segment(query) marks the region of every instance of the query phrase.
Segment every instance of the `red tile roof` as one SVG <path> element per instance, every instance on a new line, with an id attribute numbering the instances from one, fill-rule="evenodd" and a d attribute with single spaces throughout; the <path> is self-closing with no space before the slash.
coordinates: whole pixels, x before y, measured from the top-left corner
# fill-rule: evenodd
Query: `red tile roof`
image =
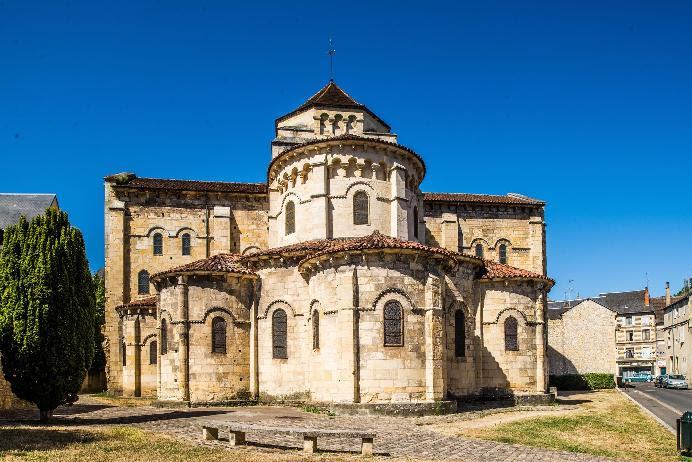
<path id="1" fill-rule="evenodd" d="M 413 149 L 407 147 L 400 144 L 380 139 L 350 134 L 341 135 L 327 138 L 319 138 L 311 139 L 299 144 L 292 146 L 281 153 L 270 162 L 267 171 L 268 177 L 274 164 L 286 154 L 305 147 L 317 144 L 344 141 L 370 142 L 382 145 L 395 147 L 403 150 L 414 156 L 420 163 L 423 169 L 423 174 L 425 171 L 425 163 L 420 155 L 416 153 Z"/>
<path id="2" fill-rule="evenodd" d="M 455 259 L 461 256 L 461 254 L 443 248 L 426 246 L 426 245 L 413 241 L 407 241 L 384 235 L 375 230 L 371 235 L 362 237 L 331 241 L 322 249 L 309 255 L 299 263 L 299 266 L 314 258 L 330 254 L 349 251 L 369 250 L 378 249 L 399 249 L 404 250 L 409 249 L 446 257 L 451 259 Z M 479 258 L 464 255 L 463 257 L 481 262 Z"/>
<path id="3" fill-rule="evenodd" d="M 258 194 L 267 194 L 267 187 L 266 183 L 250 183 L 228 182 L 206 181 L 184 180 L 149 178 L 139 178 L 132 174 L 118 174 L 106 177 L 105 180 L 113 183 L 117 186 L 120 186 L 137 189 L 152 189 L 182 191 L 216 192 L 235 193 Z"/>
<path id="4" fill-rule="evenodd" d="M 277 119 L 276 124 L 302 111 L 312 108 L 335 107 L 333 108 L 355 109 L 362 110 L 368 113 L 382 124 L 390 131 L 390 126 L 371 111 L 364 105 L 357 102 L 337 85 L 333 82 L 330 82 L 321 89 L 295 110 Z"/>
<path id="5" fill-rule="evenodd" d="M 456 202 L 479 203 L 502 204 L 533 205 L 545 205 L 545 202 L 540 200 L 518 195 L 494 195 L 478 194 L 456 193 L 424 193 L 424 201 L 433 202 Z"/>
<path id="6" fill-rule="evenodd" d="M 199 260 L 164 271 L 152 275 L 152 279 L 156 279 L 162 277 L 179 274 L 200 272 L 205 273 L 226 273 L 246 275 L 254 275 L 255 273 L 238 263 L 243 257 L 238 254 L 217 254 L 205 259 Z"/>
<path id="7" fill-rule="evenodd" d="M 157 303 L 157 295 L 150 296 L 136 299 L 124 304 L 117 306 L 116 309 L 126 308 L 145 307 L 155 307 Z"/>
<path id="8" fill-rule="evenodd" d="M 549 281 L 554 284 L 554 280 L 551 279 L 538 273 L 514 267 L 489 260 L 484 260 L 485 270 L 480 279 L 504 279 L 508 278 L 539 279 Z"/>

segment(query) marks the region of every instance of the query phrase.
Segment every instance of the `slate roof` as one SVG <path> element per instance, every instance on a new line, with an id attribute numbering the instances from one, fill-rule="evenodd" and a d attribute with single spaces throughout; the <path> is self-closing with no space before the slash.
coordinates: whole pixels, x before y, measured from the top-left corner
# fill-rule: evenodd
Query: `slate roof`
<path id="1" fill-rule="evenodd" d="M 557 309 L 553 308 L 549 308 L 547 311 L 548 319 L 551 320 L 556 320 L 561 319 L 562 315 L 566 312 L 571 308 L 561 308 Z"/>
<path id="2" fill-rule="evenodd" d="M 245 275 L 254 275 L 254 272 L 243 266 L 238 263 L 243 257 L 238 254 L 218 254 L 210 257 L 172 268 L 152 275 L 152 279 L 178 274 L 202 272 L 203 273 L 227 273 Z"/>
<path id="3" fill-rule="evenodd" d="M 651 303 L 651 298 L 649 306 L 645 306 L 644 301 L 645 290 L 639 290 L 635 291 L 617 292 L 599 294 L 599 296 L 576 300 L 571 301 L 572 309 L 578 304 L 586 300 L 590 300 L 603 306 L 618 314 L 629 314 L 649 312 L 654 312 L 654 307 Z M 564 308 L 565 301 L 552 301 L 548 303 L 549 309 L 560 309 Z"/>
<path id="4" fill-rule="evenodd" d="M 514 194 L 502 195 L 473 194 L 461 193 L 424 193 L 424 200 L 428 202 L 448 202 L 471 203 L 507 204 L 530 205 L 542 206 L 546 203 L 540 200 Z"/>
<path id="5" fill-rule="evenodd" d="M 44 214 L 45 210 L 51 206 L 55 201 L 57 207 L 57 196 L 54 194 L 24 194 L 0 193 L 0 229 L 16 224 L 22 215 L 26 216 L 28 221 L 35 217 Z"/>
<path id="6" fill-rule="evenodd" d="M 117 174 L 106 177 L 105 180 L 113 183 L 117 186 L 127 187 L 135 189 L 152 190 L 190 191 L 211 192 L 240 193 L 253 194 L 267 194 L 267 183 L 253 183 L 231 182 L 166 179 L 150 178 L 140 178 L 133 174 Z"/>
<path id="7" fill-rule="evenodd" d="M 362 110 L 368 113 L 387 128 L 388 131 L 392 128 L 364 105 L 356 101 L 332 81 L 331 81 L 312 96 L 304 103 L 292 112 L 280 117 L 276 121 L 276 126 L 280 122 L 302 111 L 313 108 L 332 108 L 355 109 Z"/>

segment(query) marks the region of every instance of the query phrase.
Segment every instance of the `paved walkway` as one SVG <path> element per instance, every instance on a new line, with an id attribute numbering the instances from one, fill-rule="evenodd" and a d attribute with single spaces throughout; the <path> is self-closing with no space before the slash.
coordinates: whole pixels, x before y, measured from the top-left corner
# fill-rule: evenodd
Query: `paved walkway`
<path id="1" fill-rule="evenodd" d="M 374 430 L 377 434 L 375 441 L 375 453 L 418 458 L 427 460 L 500 461 L 607 461 L 611 459 L 586 455 L 442 435 L 415 424 L 415 419 L 390 417 L 346 416 L 331 417 L 320 414 L 306 413 L 294 408 L 261 406 L 230 408 L 163 409 L 150 407 L 121 407 L 105 405 L 84 395 L 76 405 L 57 409 L 53 416 L 82 425 L 116 425 L 127 424 L 157 432 L 161 432 L 192 443 L 211 447 L 230 448 L 227 441 L 228 434 L 221 433 L 221 441 L 205 441 L 201 439 L 201 425 L 207 421 L 261 422 L 267 425 L 287 426 L 293 424 L 297 426 L 314 426 L 321 428 Z M 289 448 L 302 449 L 302 441 L 295 437 L 257 433 L 247 433 L 247 441 L 259 450 L 266 448 Z M 359 442 L 353 439 L 331 438 L 319 438 L 318 449 L 328 451 L 360 451 Z M 6 421 L 2 425 L 22 423 L 16 420 Z M 28 416 L 35 417 L 35 411 Z"/>

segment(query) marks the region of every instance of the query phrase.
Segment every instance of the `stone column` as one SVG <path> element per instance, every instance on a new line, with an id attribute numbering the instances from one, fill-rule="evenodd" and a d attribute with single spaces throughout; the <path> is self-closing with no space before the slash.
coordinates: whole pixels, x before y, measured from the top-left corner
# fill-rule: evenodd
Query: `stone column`
<path id="1" fill-rule="evenodd" d="M 431 275 L 426 282 L 425 293 L 425 344 L 426 366 L 425 372 L 426 384 L 426 400 L 442 400 L 446 397 L 447 389 L 447 376 L 445 350 L 445 335 L 444 312 L 442 308 L 442 292 L 440 279 Z"/>
<path id="2" fill-rule="evenodd" d="M 406 181 L 406 169 L 401 165 L 396 163 L 390 168 L 389 175 L 391 187 L 390 208 L 390 236 L 404 240 L 408 240 L 408 219 Z"/>
<path id="3" fill-rule="evenodd" d="M 177 300 L 179 324 L 178 325 L 179 350 L 178 352 L 180 365 L 178 371 L 178 382 L 182 401 L 190 401 L 189 378 L 189 336 L 188 313 L 188 291 L 187 278 L 184 276 L 178 276 Z"/>
<path id="4" fill-rule="evenodd" d="M 259 379 L 258 356 L 258 330 L 257 321 L 258 309 L 260 298 L 261 280 L 257 279 L 252 281 L 251 291 L 252 291 L 250 310 L 250 320 L 251 324 L 250 329 L 250 391 L 251 397 L 257 399 L 259 396 Z"/>
<path id="5" fill-rule="evenodd" d="M 121 360 L 119 367 L 122 372 L 122 384 L 121 384 L 123 395 L 128 396 L 138 396 L 138 361 L 139 357 L 138 352 L 139 347 L 138 334 L 138 319 L 136 314 L 132 313 L 126 312 L 122 319 L 123 331 L 123 336 L 122 341 L 117 342 L 119 353 Z M 125 354 L 125 364 L 122 363 L 122 345 L 124 341 L 126 351 Z"/>
<path id="6" fill-rule="evenodd" d="M 141 332 L 139 315 L 137 312 L 133 323 L 134 337 L 132 347 L 134 374 L 134 397 L 141 397 L 141 347 L 142 349 L 141 340 Z"/>
<path id="7" fill-rule="evenodd" d="M 340 330 L 336 334 L 340 353 L 339 360 L 336 370 L 337 383 L 341 384 L 333 393 L 334 401 L 349 402 L 360 402 L 359 384 L 357 378 L 359 374 L 358 369 L 359 365 L 357 359 L 358 346 L 357 323 L 358 316 L 357 307 L 353 306 L 357 301 L 354 296 L 354 275 L 352 271 L 340 271 L 337 275 L 340 283 L 337 287 L 337 300 L 342 300 L 344 305 L 339 307 L 337 315 L 337 324 Z"/>
<path id="8" fill-rule="evenodd" d="M 536 350 L 536 391 L 543 393 L 547 391 L 546 361 L 547 357 L 546 353 L 545 328 L 546 323 L 545 298 L 545 290 L 541 287 L 536 300 L 536 324 L 535 328 Z"/>
<path id="9" fill-rule="evenodd" d="M 214 206 L 213 211 L 213 234 L 211 255 L 214 255 L 222 253 L 229 253 L 232 251 L 231 246 L 232 241 L 231 226 L 231 211 L 230 207 Z M 234 250 L 239 251 L 239 249 Z"/>
<path id="10" fill-rule="evenodd" d="M 311 201 L 310 208 L 312 212 L 309 217 L 305 217 L 306 222 L 310 223 L 310 228 L 307 232 L 308 239 L 325 239 L 331 237 L 332 232 L 331 227 L 331 217 L 328 194 L 329 194 L 329 179 L 327 162 L 325 154 L 322 160 L 316 163 L 312 164 L 312 168 L 308 175 L 308 184 Z"/>
<path id="11" fill-rule="evenodd" d="M 456 213 L 448 212 L 443 212 L 442 217 L 442 239 L 441 246 L 446 249 L 456 252 L 460 252 L 459 233 L 459 225 Z"/>
<path id="12" fill-rule="evenodd" d="M 542 210 L 536 210 L 532 215 L 529 221 L 529 245 L 530 253 L 529 270 L 545 275 L 547 274 L 546 242 L 545 227 L 546 225 L 543 216 Z"/>
<path id="13" fill-rule="evenodd" d="M 108 339 L 107 366 L 106 364 L 108 390 L 115 393 L 123 392 L 122 359 L 121 343 L 124 334 L 118 313 L 115 311 L 115 307 L 121 305 L 129 299 L 127 278 L 129 273 L 128 269 L 127 252 L 128 245 L 126 231 L 125 203 L 116 199 L 110 183 L 106 182 L 105 187 L 105 194 L 106 200 L 105 209 L 105 258 L 106 262 L 105 271 L 106 302 L 105 311 L 105 335 Z"/>

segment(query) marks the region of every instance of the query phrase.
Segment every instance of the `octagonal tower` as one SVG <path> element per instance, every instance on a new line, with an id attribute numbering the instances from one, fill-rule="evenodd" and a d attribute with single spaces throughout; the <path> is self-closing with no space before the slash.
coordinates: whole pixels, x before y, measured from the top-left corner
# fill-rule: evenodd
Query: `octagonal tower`
<path id="1" fill-rule="evenodd" d="M 419 186 L 425 174 L 425 163 L 414 151 L 398 144 L 388 125 L 362 104 L 356 102 L 335 84 L 331 82 L 300 107 L 276 121 L 276 137 L 272 143 L 272 160 L 268 169 L 269 203 L 269 247 L 275 247 L 317 239 L 326 239 L 369 235 L 376 230 L 383 234 L 405 240 L 424 242 L 423 199 Z"/>

